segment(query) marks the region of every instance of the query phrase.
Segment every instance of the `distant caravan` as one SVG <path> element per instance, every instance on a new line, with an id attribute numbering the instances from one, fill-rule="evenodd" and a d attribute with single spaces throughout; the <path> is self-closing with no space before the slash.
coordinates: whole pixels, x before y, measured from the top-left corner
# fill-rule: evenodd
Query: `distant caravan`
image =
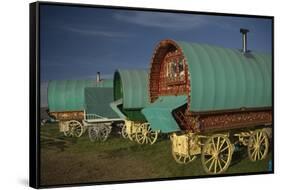
<path id="1" fill-rule="evenodd" d="M 113 100 L 113 80 L 101 80 L 98 72 L 97 80 L 64 80 L 50 81 L 48 85 L 48 99 L 49 115 L 54 118 L 59 122 L 59 130 L 64 133 L 65 136 L 79 137 L 88 130 L 88 134 L 91 141 L 105 141 L 108 137 L 111 131 L 113 125 L 119 125 L 122 121 L 115 112 L 111 109 L 109 105 Z"/>
<path id="2" fill-rule="evenodd" d="M 141 111 L 143 108 L 147 107 L 149 103 L 148 86 L 148 74 L 147 70 L 117 70 L 114 75 L 114 88 L 113 86 L 114 94 L 114 101 L 111 105 L 112 109 L 118 114 L 120 118 L 124 119 L 124 125 L 122 128 L 122 136 L 136 142 L 140 144 L 154 144 L 157 139 L 159 131 L 153 131 Z"/>

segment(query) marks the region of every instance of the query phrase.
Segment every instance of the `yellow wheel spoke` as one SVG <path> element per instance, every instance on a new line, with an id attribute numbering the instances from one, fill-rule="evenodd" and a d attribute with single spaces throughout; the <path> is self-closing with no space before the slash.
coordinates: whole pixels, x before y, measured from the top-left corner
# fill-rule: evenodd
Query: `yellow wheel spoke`
<path id="1" fill-rule="evenodd" d="M 218 159 L 216 157 L 214 167 L 214 173 L 216 173 L 217 169 L 217 163 Z"/>
<path id="2" fill-rule="evenodd" d="M 223 152 L 229 148 L 228 145 L 226 147 L 219 151 L 222 152 Z"/>
<path id="3" fill-rule="evenodd" d="M 264 135 L 260 142 L 261 142 L 261 145 L 262 143 L 265 139 L 266 137 Z"/>
<path id="4" fill-rule="evenodd" d="M 221 149 L 223 146 L 226 140 L 224 138 L 218 150 L 221 150 Z M 220 152 L 221 152 L 222 151 L 220 151 Z"/>
<path id="5" fill-rule="evenodd" d="M 183 162 L 183 163 L 187 163 L 186 162 L 187 157 L 184 157 Z"/>
<path id="6" fill-rule="evenodd" d="M 144 144 L 146 141 L 146 137 L 143 136 L 142 140 L 142 144 Z"/>
<path id="7" fill-rule="evenodd" d="M 212 137 L 212 145 L 214 150 L 216 150 L 215 143 L 214 144 L 214 139 Z"/>
<path id="8" fill-rule="evenodd" d="M 258 141 L 261 142 L 261 139 L 263 135 L 263 132 L 261 130 L 259 133 L 259 137 Z"/>
<path id="9" fill-rule="evenodd" d="M 181 160 L 182 156 L 180 154 L 179 157 L 179 162 Z"/>
<path id="10" fill-rule="evenodd" d="M 148 141 L 148 138 L 146 136 L 145 138 L 145 142 L 147 145 Z"/>
<path id="11" fill-rule="evenodd" d="M 204 163 L 206 164 L 215 158 L 213 156 Z"/>
<path id="12" fill-rule="evenodd" d="M 255 147 L 254 150 L 251 154 L 251 157 L 254 158 L 255 153 L 257 150 Z"/>
<path id="13" fill-rule="evenodd" d="M 216 150 L 218 151 L 219 150 L 220 142 L 220 137 L 218 137 Z"/>
<path id="14" fill-rule="evenodd" d="M 208 169 L 209 169 L 210 172 L 211 170 L 211 169 L 214 163 L 215 159 L 213 159 Z"/>
<path id="15" fill-rule="evenodd" d="M 149 144 L 150 143 L 152 142 L 150 137 L 148 137 Z"/>
<path id="16" fill-rule="evenodd" d="M 265 156 L 264 155 L 264 153 L 261 149 L 260 151 L 261 157 Z"/>
<path id="17" fill-rule="evenodd" d="M 254 160 L 257 160 L 257 156 L 258 152 L 256 148 L 254 156 Z"/>

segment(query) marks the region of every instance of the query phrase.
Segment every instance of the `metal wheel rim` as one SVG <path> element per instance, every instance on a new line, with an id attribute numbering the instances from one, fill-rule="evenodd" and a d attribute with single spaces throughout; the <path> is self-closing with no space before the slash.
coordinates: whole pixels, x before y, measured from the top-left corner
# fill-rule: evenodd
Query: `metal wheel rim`
<path id="1" fill-rule="evenodd" d="M 218 174 L 222 173 L 227 170 L 231 162 L 232 156 L 232 145 L 228 137 L 227 136 L 218 134 L 219 135 L 214 135 L 208 138 L 208 139 L 204 145 L 203 148 L 201 156 L 201 160 L 204 170 L 209 174 Z"/>
<path id="2" fill-rule="evenodd" d="M 267 134 L 263 131 L 261 130 L 257 130 L 249 137 L 248 146 L 248 156 L 251 161 L 255 161 L 265 159 L 268 153 L 269 146 L 269 142 Z"/>

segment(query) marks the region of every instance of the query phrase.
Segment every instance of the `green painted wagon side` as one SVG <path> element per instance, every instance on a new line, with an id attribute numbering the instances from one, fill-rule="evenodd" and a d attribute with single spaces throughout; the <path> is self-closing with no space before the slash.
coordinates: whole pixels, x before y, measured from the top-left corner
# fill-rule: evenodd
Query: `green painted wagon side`
<path id="1" fill-rule="evenodd" d="M 86 89 L 85 87 L 85 101 L 84 105 L 86 113 L 87 114 L 94 114 L 100 116 L 104 118 L 118 118 L 118 115 L 111 109 L 110 104 L 113 100 L 113 88 L 108 87 L 108 88 L 91 87 L 87 87 Z"/>
<path id="2" fill-rule="evenodd" d="M 251 52 L 244 54 L 239 50 L 219 47 L 203 44 L 180 42 L 175 42 L 179 48 L 183 51 L 188 67 L 190 76 L 190 85 L 191 89 L 190 96 L 190 112 L 198 112 L 228 110 L 244 108 L 255 108 L 272 107 L 272 59 L 270 54 L 263 53 Z"/>
<path id="3" fill-rule="evenodd" d="M 84 95 L 84 89 L 87 87 L 101 87 L 99 88 L 108 87 L 113 87 L 113 80 L 107 79 L 109 80 L 103 80 L 99 82 L 97 82 L 93 80 L 54 80 L 49 82 L 48 85 L 48 103 L 49 111 L 52 112 L 57 112 L 78 111 L 83 111 L 84 109 L 84 104 L 85 100 Z"/>
<path id="4" fill-rule="evenodd" d="M 114 100 L 119 102 L 122 98 L 122 103 L 117 106 L 122 113 L 130 120 L 135 121 L 144 121 L 146 120 L 142 113 L 140 112 L 142 108 L 149 104 L 148 93 L 148 72 L 145 70 L 117 70 L 114 74 Z"/>

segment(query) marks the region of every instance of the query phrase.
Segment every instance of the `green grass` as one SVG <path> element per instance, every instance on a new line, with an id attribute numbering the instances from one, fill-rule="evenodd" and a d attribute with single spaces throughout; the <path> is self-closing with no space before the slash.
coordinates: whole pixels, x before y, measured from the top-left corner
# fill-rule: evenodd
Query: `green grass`
<path id="1" fill-rule="evenodd" d="M 41 128 L 41 185 L 64 184 L 86 182 L 115 181 L 134 179 L 143 179 L 198 176 L 206 175 L 202 167 L 200 157 L 187 165 L 180 165 L 175 162 L 171 154 L 171 146 L 170 142 L 167 138 L 163 137 L 153 145 L 140 145 L 127 139 L 123 139 L 120 135 L 111 135 L 107 141 L 103 142 L 90 142 L 86 132 L 81 138 L 64 137 L 63 133 L 60 133 L 57 124 L 48 124 Z M 255 162 L 251 162 L 247 157 L 247 152 L 243 148 L 239 151 L 234 153 L 232 162 L 225 174 L 247 173 L 256 172 L 263 172 L 268 170 L 268 163 L 271 158 L 271 152 L 265 160 Z"/>

